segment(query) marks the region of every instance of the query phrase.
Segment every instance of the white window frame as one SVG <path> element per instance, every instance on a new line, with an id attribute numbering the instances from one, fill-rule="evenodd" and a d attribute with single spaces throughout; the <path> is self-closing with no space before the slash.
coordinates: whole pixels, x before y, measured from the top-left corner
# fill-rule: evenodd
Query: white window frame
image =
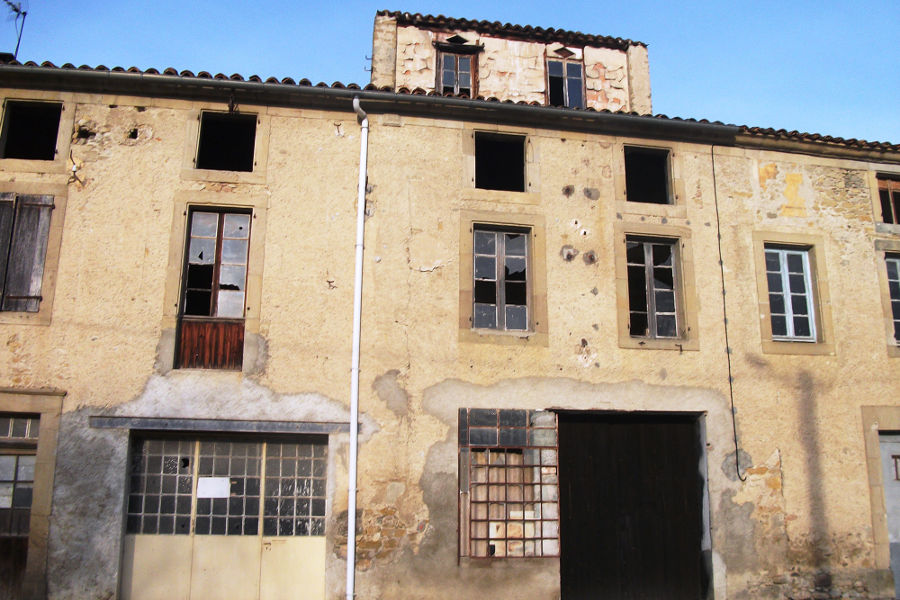
<path id="1" fill-rule="evenodd" d="M 885 266 L 888 285 L 888 295 L 890 302 L 890 315 L 893 328 L 893 344 L 900 346 L 900 318 L 892 308 L 896 305 L 900 305 L 900 254 L 885 254 Z M 890 265 L 893 265 L 895 277 L 891 277 Z"/>
<path id="2" fill-rule="evenodd" d="M 774 294 L 782 297 L 784 304 L 784 313 L 773 313 L 770 300 L 769 306 L 770 322 L 776 314 L 784 316 L 786 323 L 786 335 L 775 335 L 773 326 L 772 340 L 780 341 L 817 342 L 817 330 L 815 301 L 813 290 L 808 249 L 795 249 L 775 247 L 767 245 L 764 250 L 766 259 L 771 254 L 777 256 L 779 261 L 779 272 L 782 289 L 774 292 L 768 285 L 768 275 L 775 271 L 769 271 L 767 261 L 766 266 L 767 285 L 769 298 Z M 799 256 L 802 262 L 804 287 L 803 295 L 807 305 L 807 312 L 806 317 L 809 323 L 810 332 L 808 336 L 800 336 L 795 333 L 794 322 L 795 315 L 791 299 L 792 294 L 790 286 L 788 265 L 787 264 L 788 256 Z"/>

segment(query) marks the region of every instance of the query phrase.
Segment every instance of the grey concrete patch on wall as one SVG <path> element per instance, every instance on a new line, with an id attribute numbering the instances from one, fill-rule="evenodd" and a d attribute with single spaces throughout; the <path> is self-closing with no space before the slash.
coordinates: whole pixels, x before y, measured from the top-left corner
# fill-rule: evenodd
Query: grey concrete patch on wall
<path id="1" fill-rule="evenodd" d="M 398 416 L 402 418 L 408 414 L 409 396 L 398 380 L 400 374 L 399 370 L 393 369 L 375 378 L 373 384 L 373 388 L 380 400 L 384 402 L 388 408 Z"/>
<path id="2" fill-rule="evenodd" d="M 167 376 L 152 376 L 138 398 L 112 408 L 86 407 L 63 413 L 61 419 L 49 543 L 48 586 L 51 598 L 81 600 L 97 598 L 114 598 L 117 594 L 127 479 L 129 430 L 124 429 L 94 429 L 87 423 L 91 416 L 115 416 L 258 421 L 297 421 L 347 423 L 350 411 L 344 404 L 315 393 L 278 394 L 236 373 L 207 371 L 175 370 Z M 369 439 L 379 428 L 369 416 L 360 417 L 360 442 Z M 332 442 L 329 452 L 329 497 L 333 496 L 336 461 L 341 459 Z M 345 447 L 347 434 L 339 434 Z"/>

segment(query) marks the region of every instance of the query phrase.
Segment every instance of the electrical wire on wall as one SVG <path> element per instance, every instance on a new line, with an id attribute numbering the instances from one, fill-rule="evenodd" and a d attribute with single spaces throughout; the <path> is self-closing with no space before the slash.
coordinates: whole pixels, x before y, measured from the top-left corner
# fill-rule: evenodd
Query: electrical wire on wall
<path id="1" fill-rule="evenodd" d="M 725 344 L 728 372 L 728 380 L 734 445 L 735 451 L 735 467 L 737 476 L 741 482 L 746 481 L 746 477 L 741 473 L 740 462 L 740 452 L 737 433 L 734 396 L 732 361 L 732 353 L 729 341 L 724 263 L 722 249 L 721 223 L 720 219 L 715 159 L 715 144 L 711 148 L 711 161 L 715 210 L 716 214 L 716 227 L 720 272 L 722 284 L 722 301 Z"/>

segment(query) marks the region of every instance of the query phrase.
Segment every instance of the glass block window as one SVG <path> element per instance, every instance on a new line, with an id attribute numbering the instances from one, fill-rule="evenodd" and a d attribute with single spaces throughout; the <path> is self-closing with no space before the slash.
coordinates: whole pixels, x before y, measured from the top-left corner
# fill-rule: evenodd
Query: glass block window
<path id="1" fill-rule="evenodd" d="M 126 532 L 133 534 L 256 535 L 274 536 L 324 535 L 327 449 L 327 438 L 316 438 L 302 443 L 276 441 L 153 439 L 135 439 L 133 444 Z"/>
<path id="2" fill-rule="evenodd" d="M 481 557 L 535 557 L 559 555 L 559 521 L 557 435 L 556 415 L 552 412 L 514 409 L 459 409 L 460 537 L 460 548 L 462 556 Z"/>
<path id="3" fill-rule="evenodd" d="M 326 446 L 322 444 L 269 444 L 266 464 L 266 488 L 264 504 L 263 534 L 284 536 L 297 535 L 324 535 L 325 531 Z"/>

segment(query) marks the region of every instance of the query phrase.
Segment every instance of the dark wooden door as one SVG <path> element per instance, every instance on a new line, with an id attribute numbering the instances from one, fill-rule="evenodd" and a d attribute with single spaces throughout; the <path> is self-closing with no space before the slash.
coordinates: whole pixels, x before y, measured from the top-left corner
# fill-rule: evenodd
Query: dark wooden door
<path id="1" fill-rule="evenodd" d="M 561 593 L 564 600 L 601 598 L 605 600 L 698 600 L 706 597 L 708 579 L 702 556 L 702 514 L 703 480 L 700 474 L 700 447 L 699 424 L 696 417 L 675 415 L 633 415 L 590 413 L 561 413 L 559 417 L 559 457 L 561 536 Z"/>

